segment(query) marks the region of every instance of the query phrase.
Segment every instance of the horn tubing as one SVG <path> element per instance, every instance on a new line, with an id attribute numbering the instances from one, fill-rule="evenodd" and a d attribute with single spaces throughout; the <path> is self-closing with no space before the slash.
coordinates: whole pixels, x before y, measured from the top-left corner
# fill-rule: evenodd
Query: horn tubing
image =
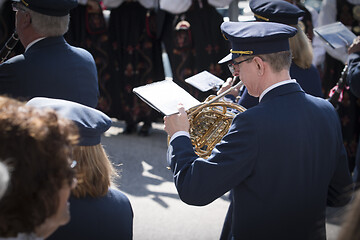
<path id="1" fill-rule="evenodd" d="M 16 30 L 7 41 L 4 46 L 0 51 L 0 64 L 6 61 L 7 58 L 12 51 L 15 47 L 19 40 L 18 36 L 16 32 Z"/>
<path id="2" fill-rule="evenodd" d="M 201 109 L 198 107 L 202 106 L 204 107 L 211 104 L 212 103 L 218 100 L 223 97 L 234 89 L 238 87 L 240 87 L 244 85 L 241 80 L 237 83 L 237 84 L 228 89 L 221 94 L 220 94 L 209 101 L 208 102 L 204 102 L 193 108 L 197 108 L 197 109 L 189 113 L 188 112 L 188 116 L 192 116 L 192 115 L 197 113 Z"/>

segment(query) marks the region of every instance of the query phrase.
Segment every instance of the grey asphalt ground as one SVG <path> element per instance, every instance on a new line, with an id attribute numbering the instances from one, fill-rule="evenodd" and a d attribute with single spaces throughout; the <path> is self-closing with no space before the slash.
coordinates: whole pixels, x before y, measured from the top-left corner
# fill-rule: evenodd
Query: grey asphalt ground
<path id="1" fill-rule="evenodd" d="M 187 205 L 180 200 L 177 194 L 176 189 L 173 183 L 171 171 L 167 169 L 166 159 L 167 141 L 167 135 L 163 128 L 163 124 L 159 123 L 153 123 L 153 128 L 149 136 L 143 137 L 136 134 L 128 135 L 122 134 L 124 127 L 124 122 L 114 120 L 113 125 L 105 134 L 102 138 L 102 142 L 111 160 L 120 174 L 120 178 L 116 181 L 118 188 L 128 196 L 132 205 L 134 213 L 134 219 L 133 240 L 161 240 L 165 239 L 176 240 L 214 240 L 219 239 L 223 223 L 229 203 L 228 199 L 226 195 L 216 200 L 207 206 L 199 207 L 191 206 Z M 343 213 L 345 208 L 338 209 L 328 208 L 327 234 L 329 240 L 335 240 L 339 231 L 342 220 Z"/>

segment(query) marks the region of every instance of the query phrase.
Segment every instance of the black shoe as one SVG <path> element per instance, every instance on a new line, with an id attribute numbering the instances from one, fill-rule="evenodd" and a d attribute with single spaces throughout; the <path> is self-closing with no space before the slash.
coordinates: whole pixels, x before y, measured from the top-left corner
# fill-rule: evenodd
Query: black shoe
<path id="1" fill-rule="evenodd" d="M 151 128 L 151 124 L 144 124 L 140 129 L 138 133 L 138 135 L 143 136 L 148 136 Z"/>
<path id="2" fill-rule="evenodd" d="M 125 134 L 131 134 L 135 132 L 136 132 L 136 125 L 130 124 L 128 124 L 123 132 Z"/>

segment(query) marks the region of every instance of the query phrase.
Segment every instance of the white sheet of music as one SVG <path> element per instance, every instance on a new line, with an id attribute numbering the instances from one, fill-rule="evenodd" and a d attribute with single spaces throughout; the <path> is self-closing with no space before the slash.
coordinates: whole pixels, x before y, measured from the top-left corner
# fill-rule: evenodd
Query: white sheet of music
<path id="1" fill-rule="evenodd" d="M 179 103 L 183 104 L 186 110 L 190 109 L 190 108 L 200 104 L 200 102 L 195 98 L 178 85 L 171 80 L 167 79 L 162 81 L 156 82 L 132 89 L 135 94 L 150 106 L 161 113 L 168 116 L 179 112 L 177 107 Z"/>

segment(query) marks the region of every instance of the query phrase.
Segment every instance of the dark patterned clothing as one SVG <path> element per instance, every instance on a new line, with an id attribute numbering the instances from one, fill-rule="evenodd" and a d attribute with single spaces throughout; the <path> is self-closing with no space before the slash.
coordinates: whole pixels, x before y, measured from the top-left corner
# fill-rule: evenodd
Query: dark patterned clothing
<path id="1" fill-rule="evenodd" d="M 94 58 L 97 67 L 99 86 L 100 96 L 97 108 L 105 113 L 110 114 L 110 110 L 112 105 L 112 99 L 109 93 L 109 80 L 110 78 L 109 69 L 108 49 L 108 39 L 107 30 L 104 17 L 102 13 L 102 9 L 100 5 L 98 11 L 90 11 L 88 7 L 83 5 L 79 5 L 70 11 L 70 19 L 71 19 L 68 32 L 64 35 L 66 39 L 71 45 L 83 48 L 89 51 Z"/>
<path id="2" fill-rule="evenodd" d="M 350 170 L 353 170 L 355 161 L 355 157 L 358 143 L 360 126 L 360 107 L 358 98 L 353 95 L 348 89 L 345 89 L 343 93 L 343 99 L 338 108 L 338 113 L 341 121 L 343 138 L 344 144 L 346 148 L 348 156 Z M 360 14 L 356 15 L 356 9 L 360 10 L 360 5 L 354 5 L 346 1 L 337 0 L 337 19 L 335 20 L 342 22 L 344 25 L 349 26 L 356 35 L 360 35 Z M 322 85 L 324 93 L 324 96 L 328 96 L 330 89 L 335 86 L 339 79 L 344 66 L 341 62 L 331 57 L 330 55 L 326 54 L 324 69 L 324 75 L 322 78 Z"/>
<path id="3" fill-rule="evenodd" d="M 227 42 L 223 37 L 220 30 L 220 26 L 223 21 L 222 17 L 213 6 L 209 5 L 206 0 L 199 1 L 195 0 L 187 12 L 177 15 L 166 13 L 162 37 L 168 54 L 173 74 L 174 81 L 196 98 L 202 102 L 206 97 L 214 93 L 211 91 L 204 93 L 184 82 L 185 79 L 196 74 L 206 70 L 215 75 L 223 79 L 230 75 L 226 65 L 219 65 L 217 62 L 229 53 L 230 48 Z"/>
<path id="4" fill-rule="evenodd" d="M 11 2 L 13 1 L 9 0 L 4 2 L 3 6 L 0 6 L 0 48 L 1 48 L 5 45 L 6 41 L 10 38 L 13 33 L 15 29 L 15 13 L 12 9 Z M 7 59 L 8 59 L 16 55 L 21 54 L 24 52 L 24 48 L 20 42 L 21 41 L 19 41 L 16 46 L 8 57 Z"/>
<path id="5" fill-rule="evenodd" d="M 162 58 L 161 42 L 156 37 L 156 16 L 154 11 L 145 8 L 137 2 L 124 2 L 117 8 L 111 10 L 109 25 L 109 39 L 111 46 L 111 62 L 113 71 L 112 73 L 110 94 L 113 100 L 112 110 L 113 116 L 126 121 L 127 125 L 133 125 L 141 121 L 148 123 L 154 121 L 158 114 L 132 92 L 132 88 L 165 79 Z"/>
<path id="6" fill-rule="evenodd" d="M 349 69 L 346 81 L 351 91 L 354 95 L 355 96 L 359 98 L 360 96 L 360 52 L 356 52 L 358 53 L 353 53 L 349 55 L 348 63 Z M 354 173 L 353 179 L 354 179 L 356 189 L 360 188 L 360 147 L 358 144 L 357 148 L 356 159 Z"/>

